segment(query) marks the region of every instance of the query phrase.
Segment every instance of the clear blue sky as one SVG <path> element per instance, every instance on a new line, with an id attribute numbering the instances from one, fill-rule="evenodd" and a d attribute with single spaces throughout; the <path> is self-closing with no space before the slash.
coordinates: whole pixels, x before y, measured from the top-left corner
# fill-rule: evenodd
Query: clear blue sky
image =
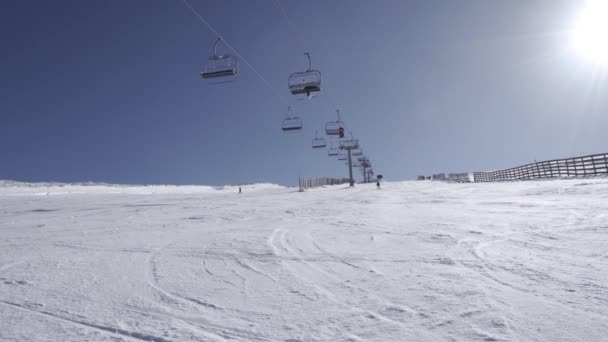
<path id="1" fill-rule="evenodd" d="M 501 1 L 467 0 L 457 1 L 269 0 L 189 1 L 280 93 L 274 93 L 243 63 L 237 82 L 213 87 L 198 77 L 215 37 L 179 0 L 34 1 L 7 0 L 0 3 L 0 37 L 2 44 L 0 71 L 0 179 L 31 181 L 91 181 L 128 183 L 218 184 L 256 182 L 294 184 L 299 176 L 346 176 L 346 166 L 309 147 L 315 130 L 334 117 L 335 106 L 341 107 L 345 121 L 372 160 L 375 171 L 392 180 L 410 179 L 421 173 L 490 170 L 544 159 L 607 152 L 608 108 L 605 77 L 569 50 L 565 31 L 570 29 L 581 4 L 575 1 Z M 297 101 L 287 92 L 287 75 L 304 67 L 303 51 L 311 51 L 314 66 L 323 72 L 324 96 L 308 101 Z M 284 135 L 279 129 L 289 102 L 304 119 L 305 131 L 298 135 Z M 294 26 L 289 26 L 276 1 L 285 8 Z"/>

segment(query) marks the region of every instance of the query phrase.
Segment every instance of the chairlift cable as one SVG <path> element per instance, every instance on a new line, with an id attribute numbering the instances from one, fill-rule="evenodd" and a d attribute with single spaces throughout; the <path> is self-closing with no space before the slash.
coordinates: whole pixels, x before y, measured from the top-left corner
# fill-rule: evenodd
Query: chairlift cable
<path id="1" fill-rule="evenodd" d="M 191 4 L 186 0 L 182 0 L 183 2 L 198 19 L 207 26 L 207 28 L 223 41 L 223 43 L 253 71 L 274 93 L 278 97 L 285 103 L 288 104 L 288 101 L 283 97 L 278 94 L 280 94 L 278 90 L 269 83 L 255 67 L 236 50 L 208 21 L 207 22 L 204 18 L 199 12 L 195 10 Z"/>
<path id="2" fill-rule="evenodd" d="M 294 32 L 297 37 L 297 40 L 299 40 L 301 46 L 306 46 L 305 41 L 301 33 L 297 30 L 295 25 L 289 16 L 284 6 L 281 4 L 280 0 L 274 0 L 274 2 L 281 11 L 291 31 Z M 306 51 L 309 49 L 305 49 Z"/>

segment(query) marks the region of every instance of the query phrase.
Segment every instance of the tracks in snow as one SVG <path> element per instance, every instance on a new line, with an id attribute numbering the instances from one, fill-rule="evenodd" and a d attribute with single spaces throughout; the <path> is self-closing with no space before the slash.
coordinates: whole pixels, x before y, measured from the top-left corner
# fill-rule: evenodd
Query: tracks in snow
<path id="1" fill-rule="evenodd" d="M 113 334 L 131 338 L 136 340 L 152 342 L 172 342 L 172 341 L 163 337 L 148 334 L 135 331 L 131 331 L 117 327 L 105 325 L 98 323 L 89 321 L 82 319 L 78 319 L 63 315 L 43 309 L 41 304 L 34 303 L 20 304 L 8 301 L 0 301 L 1 304 L 11 307 L 63 321 L 71 324 L 75 324 L 83 327 L 90 328 Z"/>
<path id="2" fill-rule="evenodd" d="M 412 324 L 404 323 L 418 316 L 417 311 L 412 308 L 390 302 L 380 296 L 361 287 L 351 285 L 349 280 L 342 279 L 319 266 L 317 262 L 311 260 L 304 255 L 305 251 L 293 245 L 290 238 L 290 231 L 280 228 L 276 228 L 266 241 L 276 255 L 284 257 L 282 265 L 300 282 L 313 289 L 316 297 L 320 296 L 352 312 L 356 312 L 369 319 L 391 325 L 403 331 L 411 332 Z M 327 261 L 343 264 L 359 272 L 370 273 L 355 264 L 347 262 L 336 256 L 332 255 L 325 251 L 308 235 L 312 246 L 325 255 Z M 394 319 L 376 310 L 365 307 L 354 302 L 365 302 L 375 304 L 389 311 L 403 314 L 404 321 Z M 433 333 L 418 329 L 419 336 L 429 340 L 438 339 Z"/>
<path id="3" fill-rule="evenodd" d="M 160 277 L 158 274 L 158 266 L 155 260 L 161 252 L 175 244 L 175 242 L 171 242 L 161 247 L 156 249 L 148 255 L 146 262 L 147 284 L 158 293 L 164 306 L 172 310 L 176 308 L 183 309 L 182 304 L 190 306 L 194 306 L 204 311 L 211 310 L 217 310 L 221 311 L 225 309 L 201 300 L 165 290 L 159 283 Z M 181 319 L 187 323 L 193 325 L 207 333 L 214 334 L 217 338 L 241 341 L 271 341 L 263 335 L 253 333 L 242 329 L 210 323 L 208 320 L 204 319 L 204 323 L 195 322 Z M 211 273 L 207 269 L 206 273 Z M 200 315 L 200 311 L 196 314 Z"/>

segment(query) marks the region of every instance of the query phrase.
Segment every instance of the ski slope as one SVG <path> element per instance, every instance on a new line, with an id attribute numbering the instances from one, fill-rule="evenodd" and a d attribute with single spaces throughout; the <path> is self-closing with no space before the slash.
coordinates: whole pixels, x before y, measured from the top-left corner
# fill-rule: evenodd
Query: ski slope
<path id="1" fill-rule="evenodd" d="M 481 184 L 449 184 L 438 182 L 409 182 L 385 183 L 379 192 L 374 185 L 358 185 L 353 189 L 337 186 L 299 193 L 294 189 L 265 184 L 245 186 L 240 196 L 237 187 L 212 188 L 207 187 L 79 185 L 0 183 L 0 341 L 436 341 L 608 341 L 608 179 Z"/>

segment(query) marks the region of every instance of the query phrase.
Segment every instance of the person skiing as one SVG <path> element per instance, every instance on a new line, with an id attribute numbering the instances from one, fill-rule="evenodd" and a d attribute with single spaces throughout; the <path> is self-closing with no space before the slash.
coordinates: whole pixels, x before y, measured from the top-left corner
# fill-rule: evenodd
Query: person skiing
<path id="1" fill-rule="evenodd" d="M 380 182 L 378 181 L 376 183 L 378 191 L 380 188 L 381 190 Z"/>
<path id="2" fill-rule="evenodd" d="M 239 187 L 239 192 L 237 193 L 241 194 L 242 192 L 240 185 Z"/>

